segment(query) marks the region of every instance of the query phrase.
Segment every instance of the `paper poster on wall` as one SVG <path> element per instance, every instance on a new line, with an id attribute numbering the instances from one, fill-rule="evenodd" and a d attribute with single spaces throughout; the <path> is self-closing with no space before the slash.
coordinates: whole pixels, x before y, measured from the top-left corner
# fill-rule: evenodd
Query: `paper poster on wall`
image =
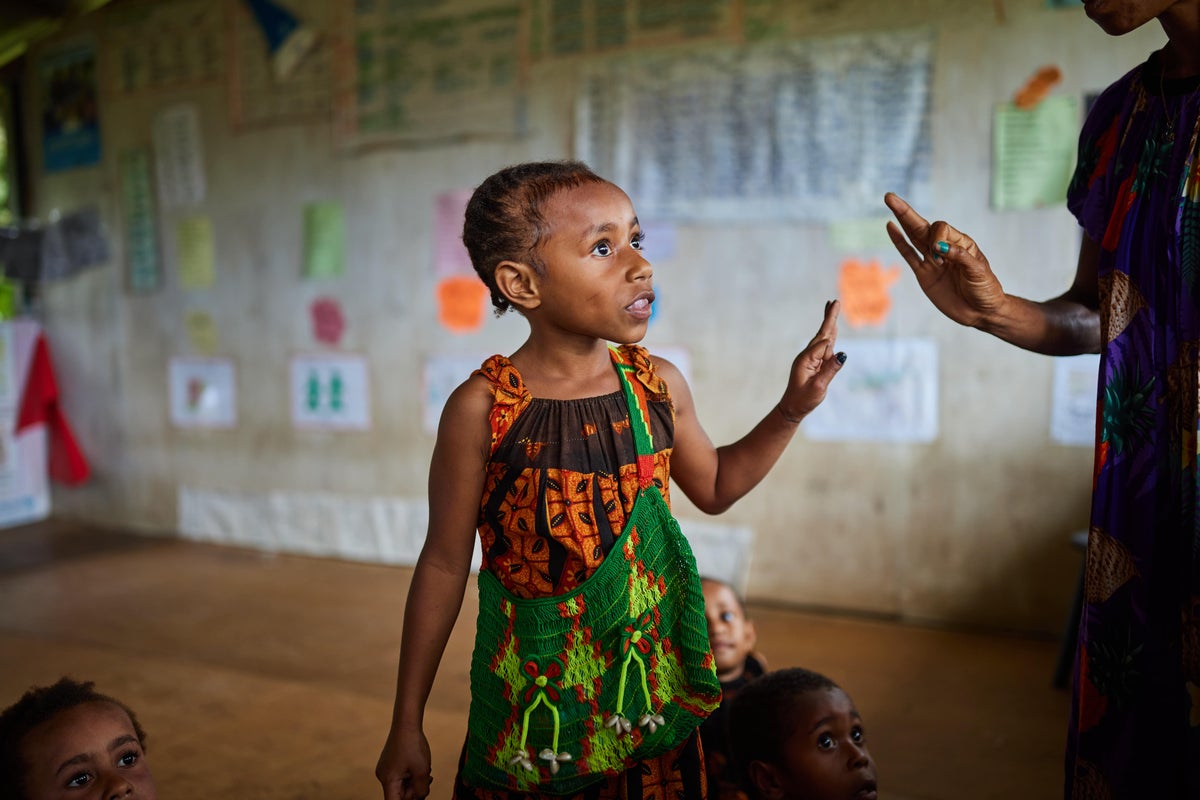
<path id="1" fill-rule="evenodd" d="M 863 255 L 882 251 L 890 254 L 895 252 L 893 243 L 887 233 L 888 217 L 872 217 L 837 220 L 830 223 L 828 228 L 829 246 L 835 252 L 841 254 Z"/>
<path id="2" fill-rule="evenodd" d="M 476 275 L 447 277 L 440 280 L 436 286 L 438 320 L 445 329 L 455 333 L 467 333 L 479 330 L 484 323 L 486 310 L 490 305 L 490 293 L 482 281 Z"/>
<path id="3" fill-rule="evenodd" d="M 290 367 L 291 407 L 293 425 L 298 428 L 342 430 L 368 430 L 370 425 L 369 386 L 367 362 L 363 356 L 347 354 L 293 356 Z"/>
<path id="4" fill-rule="evenodd" d="M 101 139 L 98 108 L 95 49 L 91 43 L 82 43 L 48 54 L 41 59 L 38 70 L 39 88 L 42 111 L 42 133 L 43 169 L 49 173 L 99 164 L 101 153 Z"/>
<path id="5" fill-rule="evenodd" d="M 880 326 L 885 322 L 892 306 L 890 287 L 900 277 L 900 269 L 897 265 L 883 268 L 878 260 L 863 262 L 850 258 L 843 261 L 839 270 L 838 295 L 842 304 L 841 316 L 853 327 Z"/>
<path id="6" fill-rule="evenodd" d="M 227 47 L 230 55 L 227 94 L 232 125 L 238 130 L 329 119 L 333 95 L 333 54 L 341 32 L 336 21 L 337 14 L 344 4 L 320 0 L 278 0 L 274 4 L 301 22 L 301 27 L 292 31 L 291 43 L 285 42 L 273 53 L 264 43 L 264 31 L 246 3 L 242 2 L 228 4 L 229 39 Z M 298 62 L 288 57 L 297 53 L 290 45 L 302 44 L 300 30 L 311 31 L 316 37 L 315 42 L 309 42 Z M 276 63 L 288 69 L 285 79 L 278 78 Z M 285 31 L 277 28 L 267 35 L 283 36 Z M 351 47 L 348 40 L 342 47 Z"/>
<path id="7" fill-rule="evenodd" d="M 336 346 L 340 343 L 346 327 L 344 315 L 340 304 L 337 299 L 329 297 L 318 297 L 310 304 L 310 316 L 312 327 L 312 334 L 315 341 L 332 346 Z"/>
<path id="8" fill-rule="evenodd" d="M 354 2 L 346 46 L 338 50 L 335 108 L 336 133 L 340 142 L 347 147 L 390 142 L 427 142 L 451 140 L 471 136 L 510 137 L 524 131 L 523 66 L 524 13 L 518 0 L 461 0 L 449 2 L 394 3 Z"/>
<path id="9" fill-rule="evenodd" d="M 609 55 L 619 52 L 686 43 L 736 40 L 739 4 L 724 0 L 689 0 L 685 2 L 665 2 L 661 0 L 628 0 L 615 4 L 609 4 L 572 0 L 548 1 L 530 3 L 531 55 L 534 60 L 590 55 Z"/>
<path id="10" fill-rule="evenodd" d="M 847 365 L 831 384 L 826 399 L 802 424 L 800 429 L 808 439 L 833 441 L 926 442 L 934 440 L 938 433 L 938 361 L 936 344 L 931 340 L 913 339 L 846 339 L 839 341 L 839 347 L 850 355 Z"/>
<path id="11" fill-rule="evenodd" d="M 489 354 L 480 353 L 476 355 L 433 355 L 426 358 L 423 371 L 423 421 L 425 431 L 432 434 L 436 432 L 446 402 L 450 394 L 476 370 L 480 367 Z"/>
<path id="12" fill-rule="evenodd" d="M 20 388 L 17 384 L 17 374 L 15 365 L 16 355 L 14 348 L 13 325 L 7 322 L 0 322 L 0 409 L 10 409 L 15 411 L 20 399 Z"/>
<path id="13" fill-rule="evenodd" d="M 161 281 L 158 224 L 155 212 L 151 174 L 151 157 L 147 147 L 124 151 L 119 158 L 122 205 L 124 221 L 128 284 L 130 291 L 137 293 L 153 292 L 159 288 Z"/>
<path id="14" fill-rule="evenodd" d="M 341 203 L 327 201 L 307 204 L 304 210 L 304 277 L 309 278 L 323 278 L 340 276 L 344 273 L 345 249 L 345 231 L 343 211 Z"/>
<path id="15" fill-rule="evenodd" d="M 1010 103 L 997 106 L 994 117 L 993 150 L 992 203 L 995 209 L 1029 209 L 1063 204 L 1074 167 L 1078 137 L 1080 100 L 1074 96 L 1054 96 L 1043 100 L 1030 110 L 1020 110 Z"/>
<path id="16" fill-rule="evenodd" d="M 206 195 L 206 181 L 198 114 L 193 105 L 176 105 L 157 114 L 153 123 L 153 140 L 160 202 L 164 209 L 170 210 L 191 208 L 202 203 Z"/>
<path id="17" fill-rule="evenodd" d="M 234 364 L 230 359 L 215 358 L 171 357 L 169 364 L 169 377 L 170 417 L 173 425 L 185 428 L 233 428 L 237 423 L 236 404 L 236 384 Z"/>
<path id="18" fill-rule="evenodd" d="M 1060 444 L 1092 447 L 1096 441 L 1096 418 L 1098 398 L 1099 355 L 1087 354 L 1075 356 L 1054 358 L 1054 366 L 1050 436 L 1053 441 Z"/>
<path id="19" fill-rule="evenodd" d="M 473 190 L 465 189 L 441 194 L 436 198 L 434 216 L 434 274 L 439 277 L 470 275 L 475 275 L 468 252 L 462 241 L 462 233 L 466 207 Z"/>
<path id="20" fill-rule="evenodd" d="M 224 6 L 209 0 L 173 0 L 165 3 L 158 0 L 135 0 L 110 5 L 100 19 L 103 26 L 101 61 L 106 89 L 122 95 L 135 95 L 148 91 L 186 87 L 219 82 L 224 76 L 227 59 L 224 44 Z"/>
<path id="21" fill-rule="evenodd" d="M 185 327 L 188 340 L 194 353 L 207 356 L 214 355 L 219 349 L 219 334 L 216 324 L 211 315 L 204 311 L 191 311 L 185 318 Z"/>
<path id="22" fill-rule="evenodd" d="M 575 110 L 575 155 L 636 198 L 638 215 L 652 219 L 721 221 L 811 220 L 820 222 L 879 214 L 883 193 L 894 190 L 920 207 L 930 190 L 930 123 L 933 35 L 929 28 L 770 43 L 754 47 L 714 47 L 701 51 L 641 52 L 623 58 L 589 62 L 582 68 Z"/>
<path id="23" fill-rule="evenodd" d="M 177 266 L 182 288 L 190 290 L 210 288 L 215 281 L 215 253 L 211 220 L 204 216 L 184 217 L 176 222 L 176 244 Z"/>

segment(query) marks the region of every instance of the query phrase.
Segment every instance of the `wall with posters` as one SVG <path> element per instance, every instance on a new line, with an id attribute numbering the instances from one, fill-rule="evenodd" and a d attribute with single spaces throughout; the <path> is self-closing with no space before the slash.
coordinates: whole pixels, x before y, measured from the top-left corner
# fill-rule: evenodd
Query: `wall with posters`
<path id="1" fill-rule="evenodd" d="M 668 4 L 629 2 L 626 26 L 587 17 L 553 18 L 558 2 L 449 0 L 409 19 L 389 16 L 392 3 L 280 0 L 322 38 L 282 81 L 276 78 L 261 34 L 241 4 L 188 0 L 115 2 L 31 54 L 32 63 L 65 64 L 83 47 L 94 53 L 98 108 L 97 163 L 43 169 L 45 71 L 30 69 L 26 133 L 38 216 L 96 206 L 113 249 L 108 265 L 46 284 L 40 301 L 69 415 L 96 472 L 87 488 L 55 491 L 55 512 L 137 529 L 261 547 L 410 563 L 424 535 L 426 474 L 438 409 L 449 389 L 488 354 L 516 349 L 526 329 L 518 316 L 494 317 L 453 240 L 466 191 L 503 164 L 580 155 L 626 184 L 646 226 L 660 300 L 645 343 L 686 366 L 701 419 L 717 444 L 742 436 L 778 399 L 790 361 L 816 330 L 826 298 L 846 300 L 840 345 L 851 357 L 824 408 L 810 420 L 764 484 L 722 517 L 706 519 L 676 491 L 676 515 L 694 524 L 703 570 L 734 564 L 732 577 L 755 599 L 1027 630 L 1058 631 L 1066 615 L 1080 558 L 1067 536 L 1086 524 L 1090 483 L 1086 378 L 1056 373 L 1055 363 L 957 328 L 932 310 L 882 236 L 882 188 L 907 190 L 932 217 L 946 217 L 977 236 L 1011 292 L 1045 298 L 1069 286 L 1080 234 L 1056 193 L 1061 191 L 1084 101 L 1164 41 L 1152 26 L 1118 40 L 1105 36 L 1076 9 L 1053 10 L 1040 0 L 903 4 L 878 0 Z M 1008 102 L 1051 58 L 1062 74 L 1033 113 L 1014 116 Z M 789 202 L 789 181 L 807 181 L 809 202 Z"/>

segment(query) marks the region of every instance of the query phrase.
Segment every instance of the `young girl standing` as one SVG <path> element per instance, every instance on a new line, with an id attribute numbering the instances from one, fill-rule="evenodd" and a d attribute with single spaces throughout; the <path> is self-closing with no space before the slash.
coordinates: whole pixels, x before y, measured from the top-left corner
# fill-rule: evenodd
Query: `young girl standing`
<path id="1" fill-rule="evenodd" d="M 422 727 L 424 706 L 464 594 L 477 529 L 484 549 L 468 734 L 453 794 L 458 800 L 546 795 L 595 798 L 704 797 L 703 759 L 696 728 L 719 700 L 695 562 L 667 509 L 670 478 L 703 512 L 721 513 L 755 486 L 776 462 L 803 418 L 819 404 L 846 355 L 834 352 L 838 303 L 829 302 L 818 334 L 794 360 L 782 398 L 748 434 L 734 444 L 715 448 L 698 421 L 689 389 L 677 367 L 635 345 L 645 335 L 654 297 L 651 266 L 642 255 L 642 232 L 627 194 L 578 162 L 545 162 L 506 167 L 477 188 L 466 209 L 463 241 L 499 312 L 515 308 L 530 324 L 529 338 L 511 357 L 494 356 L 452 393 L 443 413 L 431 462 L 429 529 L 406 602 L 393 722 L 376 770 L 387 800 L 412 800 L 430 793 L 430 752 Z"/>

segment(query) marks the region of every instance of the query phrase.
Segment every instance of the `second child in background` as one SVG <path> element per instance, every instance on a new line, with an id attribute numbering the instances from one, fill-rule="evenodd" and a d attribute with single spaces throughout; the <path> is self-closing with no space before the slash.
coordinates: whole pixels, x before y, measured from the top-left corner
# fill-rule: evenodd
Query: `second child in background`
<path id="1" fill-rule="evenodd" d="M 52 685 L 32 688 L 0 714 L 0 800 L 106 800 L 123 797 L 132 800 L 156 800 L 156 789 L 145 758 L 145 735 L 133 712 L 117 699 L 95 692 L 93 682 L 81 682 L 65 677 Z"/>
<path id="2" fill-rule="evenodd" d="M 463 241 L 499 312 L 515 308 L 529 325 L 529 339 L 510 356 L 494 355 L 450 395 L 443 413 L 429 471 L 429 530 L 411 582 L 405 610 L 393 721 L 376 770 L 386 799 L 408 800 L 429 794 L 431 757 L 423 721 L 425 705 L 463 599 L 477 532 L 483 552 L 467 737 L 452 795 L 458 800 L 509 800 L 514 797 L 663 798 L 701 800 L 707 793 L 698 726 L 720 699 L 694 560 L 668 508 L 671 479 L 706 514 L 724 511 L 761 481 L 793 438 L 799 421 L 820 403 L 846 355 L 834 352 L 838 303 L 827 303 L 818 333 L 791 363 L 779 402 L 738 442 L 715 448 L 699 421 L 688 384 L 676 366 L 641 349 L 655 298 L 652 268 L 642 250 L 643 233 L 628 195 L 578 162 L 539 162 L 504 168 L 478 186 L 466 208 Z M 729 366 L 731 380 L 761 380 Z"/>
<path id="3" fill-rule="evenodd" d="M 728 730 L 733 752 L 733 767 L 754 800 L 878 800 L 877 769 L 868 749 L 862 718 L 846 692 L 826 676 L 806 669 L 790 668 L 773 671 L 750 683 L 729 705 Z"/>
<path id="4" fill-rule="evenodd" d="M 701 581 L 710 643 L 722 692 L 722 703 L 700 727 L 710 794 L 711 800 L 740 800 L 746 796 L 731 768 L 726 726 L 728 704 L 748 682 L 763 675 L 767 669 L 764 657 L 755 651 L 757 636 L 755 625 L 748 616 L 743 599 L 729 583 L 712 577 L 702 577 Z"/>

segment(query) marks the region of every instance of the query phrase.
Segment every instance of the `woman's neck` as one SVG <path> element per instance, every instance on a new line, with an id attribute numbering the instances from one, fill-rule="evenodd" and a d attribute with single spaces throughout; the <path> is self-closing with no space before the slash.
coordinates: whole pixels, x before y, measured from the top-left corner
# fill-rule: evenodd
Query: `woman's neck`
<path id="1" fill-rule="evenodd" d="M 1158 18 L 1168 38 L 1168 42 L 1163 48 L 1160 55 L 1164 77 L 1168 79 L 1188 78 L 1200 75 L 1200 1 L 1189 3 L 1178 3 Z"/>

